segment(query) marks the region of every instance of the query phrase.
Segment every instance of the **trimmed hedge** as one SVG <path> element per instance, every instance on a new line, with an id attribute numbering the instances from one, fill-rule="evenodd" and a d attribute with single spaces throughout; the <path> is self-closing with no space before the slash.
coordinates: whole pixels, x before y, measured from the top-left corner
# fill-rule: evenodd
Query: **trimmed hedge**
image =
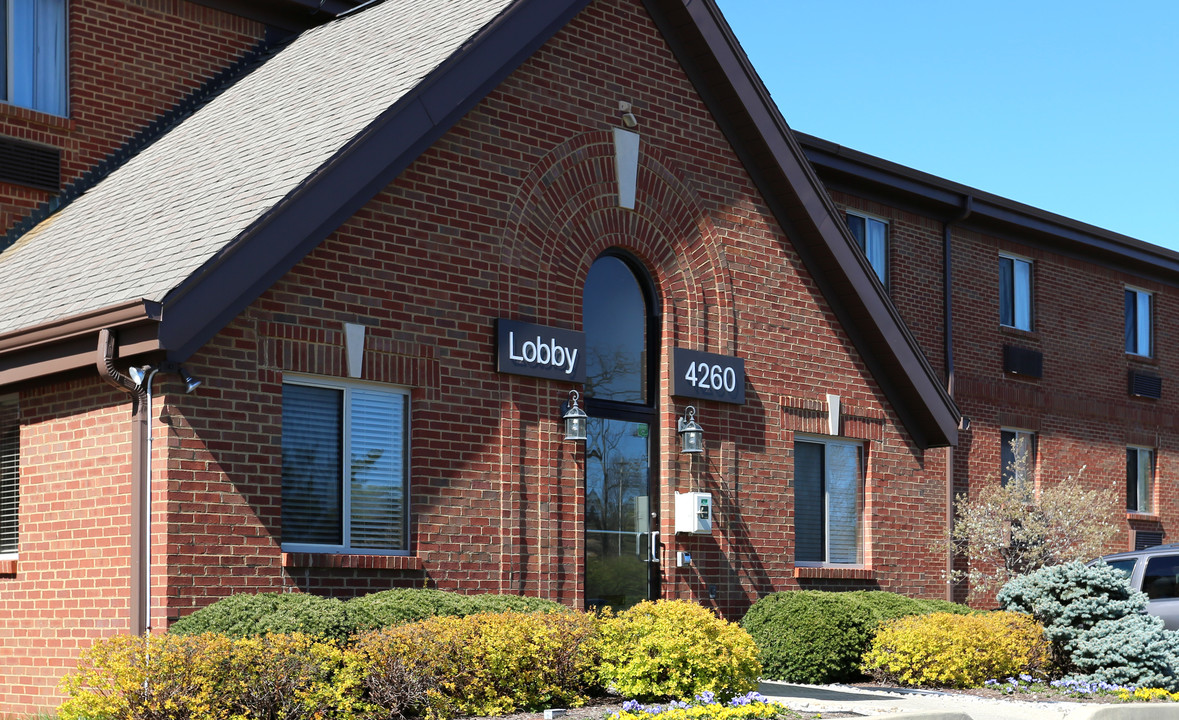
<path id="1" fill-rule="evenodd" d="M 237 594 L 223 599 L 191 614 L 173 624 L 169 632 L 180 635 L 196 635 L 208 632 L 217 632 L 235 638 L 256 637 L 271 633 L 300 633 L 319 638 L 347 642 L 354 636 L 366 631 L 401 625 L 439 616 L 462 617 L 482 613 L 523 612 L 571 612 L 569 608 L 548 600 L 520 596 L 487 594 L 470 596 L 438 590 L 418 588 L 387 590 L 358 597 L 346 602 L 306 593 L 279 593 Z"/>
<path id="2" fill-rule="evenodd" d="M 302 593 L 269 593 L 249 594 L 243 593 L 230 596 L 182 618 L 171 626 L 169 633 L 179 635 L 198 635 L 209 632 L 215 632 L 234 638 L 258 637 L 271 633 L 301 633 L 317 638 L 345 641 L 355 633 L 355 624 L 344 602 L 336 599 Z"/>
<path id="3" fill-rule="evenodd" d="M 938 600 L 922 600 L 882 591 L 829 592 L 804 590 L 774 593 L 756 601 L 741 623 L 756 641 L 766 677 L 790 682 L 821 683 L 850 681 L 861 677 L 860 662 L 877 628 L 883 621 L 911 615 L 923 615 L 939 612 L 966 614 L 973 612 L 967 607 Z"/>

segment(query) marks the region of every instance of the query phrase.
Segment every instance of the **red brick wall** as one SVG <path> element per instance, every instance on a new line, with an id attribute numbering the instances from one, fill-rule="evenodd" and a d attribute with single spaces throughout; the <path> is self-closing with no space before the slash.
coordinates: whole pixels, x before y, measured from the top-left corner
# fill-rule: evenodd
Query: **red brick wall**
<path id="1" fill-rule="evenodd" d="M 736 617 L 761 593 L 792 587 L 881 587 L 920 595 L 941 596 L 940 556 L 932 543 L 944 511 L 942 454 L 914 448 L 734 155 L 640 7 L 618 1 L 593 4 L 374 200 L 275 286 L 189 364 L 208 381 L 196 395 L 179 400 L 185 459 L 195 490 L 224 501 L 199 513 L 247 539 L 241 547 L 188 556 L 186 534 L 168 544 L 179 549 L 168 599 L 170 619 L 235 590 L 246 577 L 253 585 L 346 595 L 404 585 L 541 595 L 572 604 L 581 604 L 583 452 L 558 434 L 557 408 L 570 386 L 494 373 L 493 321 L 497 316 L 580 329 L 580 298 L 588 266 L 605 248 L 622 247 L 640 259 L 655 279 L 663 317 L 658 472 L 663 486 L 664 595 L 698 599 Z M 292 555 L 283 560 L 274 539 L 279 531 L 277 418 L 284 372 L 344 376 L 342 331 L 346 321 L 369 325 L 365 377 L 412 388 L 412 557 L 380 560 Z M 792 558 L 792 453 L 794 430 L 810 427 L 782 408 L 788 403 L 824 401 L 826 392 L 840 394 L 868 438 L 867 525 L 869 570 L 855 575 L 822 570 L 795 580 Z M 678 455 L 673 427 L 686 402 L 669 398 L 667 354 L 676 345 L 743 356 L 750 384 L 744 407 L 698 402 L 709 453 L 693 464 Z M 615 208 L 611 135 L 620 99 L 634 103 L 643 140 L 637 211 Z M 672 538 L 673 491 L 712 490 L 718 528 L 710 538 Z M 181 501 L 168 503 L 173 527 L 198 522 Z M 692 551 L 694 566 L 674 569 L 674 550 Z M 188 499 L 188 470 L 168 486 Z M 192 578 L 228 577 L 190 588 Z"/>
<path id="2" fill-rule="evenodd" d="M 59 148 L 62 152 L 62 185 L 68 184 L 131 138 L 134 134 L 260 41 L 265 29 L 260 24 L 181 0 L 71 0 L 69 7 L 69 118 L 63 118 L 0 102 L 0 135 Z M 49 198 L 50 193 L 0 182 L 0 225 L 6 230 L 29 211 Z"/>
<path id="3" fill-rule="evenodd" d="M 95 381 L 76 380 L 21 393 L 21 476 L 19 556 L 15 573 L 0 574 L 0 706 L 7 712 L 23 715 L 56 706 L 58 679 L 95 637 L 129 630 L 129 439 L 131 408 L 120 393 Z"/>
<path id="4" fill-rule="evenodd" d="M 1000 430 L 1009 427 L 1037 432 L 1037 478 L 1046 484 L 1066 480 L 1115 489 L 1121 501 L 1125 493 L 1125 447 L 1132 444 L 1156 447 L 1156 514 L 1119 517 L 1120 532 L 1107 549 L 1111 552 L 1130 548 L 1130 529 L 1165 530 L 1170 541 L 1179 530 L 1174 475 L 1179 438 L 1175 421 L 1179 359 L 1172 350 L 1179 302 L 1172 279 L 1148 278 L 1096 261 L 1067 255 L 1012 237 L 1001 238 L 975 231 L 955 228 L 953 238 L 953 306 L 956 370 L 956 400 L 972 427 L 960 434 L 955 470 L 956 492 L 970 492 L 1000 477 Z M 890 218 L 891 297 L 935 366 L 942 365 L 941 221 L 872 202 L 844 192 L 833 192 L 837 204 Z M 1033 326 L 1030 332 L 999 326 L 998 253 L 1007 252 L 1033 261 Z M 1127 284 L 1154 292 L 1154 359 L 1137 358 L 1124 353 L 1123 291 Z M 1035 379 L 1003 373 L 1002 345 L 1006 343 L 1043 352 L 1043 378 Z M 1127 375 L 1131 368 L 1163 377 L 1163 400 L 1147 400 L 1128 396 Z"/>
<path id="5" fill-rule="evenodd" d="M 788 588 L 879 588 L 926 596 L 942 596 L 941 557 L 934 543 L 944 511 L 943 452 L 923 452 L 913 445 L 793 249 L 639 3 L 604 0 L 587 9 L 381 193 L 184 365 L 205 384 L 188 396 L 170 375 L 156 383 L 156 524 L 153 624 L 157 627 L 238 590 L 291 590 L 348 595 L 404 585 L 535 595 L 582 604 L 584 449 L 560 439 L 557 414 L 570 385 L 495 373 L 492 321 L 503 317 L 580 330 L 582 289 L 589 266 L 605 248 L 623 247 L 641 261 L 653 277 L 662 313 L 657 470 L 661 483 L 664 596 L 694 599 L 736 618 L 761 594 Z M 281 554 L 281 382 L 287 373 L 344 376 L 343 323 L 368 325 L 364 379 L 412 388 L 412 556 L 386 558 Z M 102 574 L 81 563 L 60 573 L 101 577 L 109 610 L 80 610 L 31 620 L 46 636 L 79 643 L 126 628 L 126 455 L 129 409 L 117 394 L 94 379 L 28 394 L 23 480 L 35 508 L 43 473 L 59 472 L 71 497 L 109 486 L 101 505 L 109 530 Z M 793 566 L 793 445 L 796 433 L 821 431 L 826 393 L 842 396 L 845 432 L 866 440 L 865 569 L 797 571 Z M 688 403 L 670 397 L 667 356 L 675 345 L 744 357 L 748 379 L 745 406 L 697 401 L 708 452 L 692 461 L 678 454 L 674 421 Z M 611 139 L 619 99 L 633 102 L 643 140 L 637 209 L 616 208 Z M 710 490 L 716 499 L 714 534 L 689 538 L 672 535 L 672 497 L 675 491 Z M 62 674 L 21 659 L 13 687 L 34 687 L 11 701 L 12 710 L 43 708 L 55 699 L 51 684 L 24 678 Z M 30 593 L 44 585 L 31 558 L 62 559 L 50 551 L 26 559 L 25 537 L 41 535 L 51 518 L 23 514 L 20 570 L 10 583 Z M 97 465 L 101 480 L 77 474 L 88 445 L 111 457 Z M 78 534 L 97 523 L 83 502 L 76 510 Z M 694 565 L 675 569 L 675 550 L 691 551 Z M 77 434 L 44 448 L 43 432 Z M 77 398 L 77 410 L 47 410 L 67 397 Z"/>

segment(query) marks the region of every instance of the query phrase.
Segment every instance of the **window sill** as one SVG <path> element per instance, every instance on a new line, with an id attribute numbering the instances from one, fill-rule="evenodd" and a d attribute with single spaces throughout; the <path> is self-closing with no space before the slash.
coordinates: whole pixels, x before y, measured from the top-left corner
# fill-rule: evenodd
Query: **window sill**
<path id="1" fill-rule="evenodd" d="M 1000 324 L 998 327 L 1001 334 L 1026 340 L 1038 341 L 1039 336 L 1036 330 L 1018 328 L 1013 326 L 1009 326 Z"/>
<path id="2" fill-rule="evenodd" d="M 1159 364 L 1157 357 L 1153 356 L 1141 355 L 1133 353 L 1125 353 L 1125 357 L 1128 362 L 1132 364 L 1136 364 L 1144 366 L 1158 366 Z"/>
<path id="3" fill-rule="evenodd" d="M 1129 521 L 1135 521 L 1145 523 L 1161 523 L 1161 518 L 1157 513 L 1149 512 L 1132 511 L 1128 510 L 1126 513 L 1126 519 Z"/>
<path id="4" fill-rule="evenodd" d="M 0 100 L 0 118 L 13 118 L 28 122 L 61 132 L 73 132 L 75 128 L 75 121 L 69 117 L 59 116 L 33 109 L 13 104 Z"/>
<path id="5" fill-rule="evenodd" d="M 828 579 L 872 580 L 875 578 L 874 571 L 870 568 L 854 566 L 845 567 L 830 565 L 828 566 L 796 566 L 793 571 L 793 578 Z"/>
<path id="6" fill-rule="evenodd" d="M 10 559 L 0 559 L 0 577 L 7 576 L 15 576 L 17 573 L 17 559 L 12 558 Z"/>
<path id="7" fill-rule="evenodd" d="M 423 570 L 423 561 L 416 556 L 398 555 L 368 555 L 292 552 L 283 552 L 282 557 L 282 567 L 287 568 L 324 568 L 347 569 L 408 570 Z"/>

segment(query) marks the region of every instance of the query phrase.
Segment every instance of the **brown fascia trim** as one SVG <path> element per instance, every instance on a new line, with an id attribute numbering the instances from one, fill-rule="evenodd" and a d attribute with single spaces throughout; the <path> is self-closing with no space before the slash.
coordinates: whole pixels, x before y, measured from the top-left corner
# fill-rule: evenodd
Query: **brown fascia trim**
<path id="1" fill-rule="evenodd" d="M 888 400 L 919 448 L 956 445 L 960 412 L 860 253 L 853 250 L 853 242 L 834 205 L 713 0 L 685 4 L 680 0 L 644 0 L 645 4 L 795 248 Z"/>
<path id="2" fill-rule="evenodd" d="M 165 318 L 160 330 L 160 341 L 170 361 L 182 363 L 391 182 L 420 155 L 590 2 L 586 0 L 516 0 L 409 93 L 387 110 L 293 192 L 164 298 Z"/>
<path id="3" fill-rule="evenodd" d="M 192 0 L 197 4 L 209 7 L 260 22 L 266 25 L 290 32 L 298 32 L 326 22 L 363 4 L 362 0 L 292 0 Z"/>
<path id="4" fill-rule="evenodd" d="M 99 331 L 106 327 L 118 331 L 117 355 L 125 357 L 161 350 L 158 338 L 161 309 L 158 303 L 144 300 L 130 302 L 0 335 L 0 387 L 29 381 L 81 369 L 93 367 L 95 348 Z"/>
<path id="5" fill-rule="evenodd" d="M 993 234 L 1022 243 L 1048 248 L 1091 261 L 1096 259 L 1135 274 L 1146 275 L 1166 284 L 1179 285 L 1179 253 L 1132 238 L 926 173 L 807 134 L 794 132 L 795 138 L 828 187 L 939 218 L 950 217 L 960 212 L 963 197 L 973 197 L 972 215 L 960 226 Z"/>

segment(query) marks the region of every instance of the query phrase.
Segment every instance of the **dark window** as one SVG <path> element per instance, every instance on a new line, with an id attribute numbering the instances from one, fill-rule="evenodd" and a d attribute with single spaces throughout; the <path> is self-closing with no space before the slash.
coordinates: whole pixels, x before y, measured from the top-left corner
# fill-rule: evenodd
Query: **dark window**
<path id="1" fill-rule="evenodd" d="M 1136 563 L 1136 559 L 1126 559 L 1122 560 L 1106 561 L 1110 567 L 1123 573 L 1128 581 L 1130 580 Z"/>
<path id="2" fill-rule="evenodd" d="M 1 29 L 0 42 L 4 48 L 0 55 L 0 61 L 4 66 L 0 71 L 0 96 L 9 103 L 64 117 L 67 111 L 67 34 L 66 30 L 67 0 L 3 0 L 3 10 L 0 14 Z"/>
<path id="3" fill-rule="evenodd" d="M 1005 486 L 1017 478 L 1028 483 L 1034 476 L 1036 457 L 1036 433 L 1025 431 L 1003 429 L 1001 433 L 1001 482 Z"/>
<path id="4" fill-rule="evenodd" d="M 1150 513 L 1153 507 L 1154 461 L 1154 449 L 1138 447 L 1128 447 L 1126 451 L 1126 469 L 1127 507 L 1128 511 Z"/>
<path id="5" fill-rule="evenodd" d="M 1125 353 L 1150 357 L 1152 353 L 1151 331 L 1152 325 L 1152 295 L 1145 291 L 1130 289 L 1125 289 L 1124 313 L 1125 319 Z"/>
<path id="6" fill-rule="evenodd" d="M 795 441 L 795 562 L 857 564 L 862 562 L 862 522 L 863 492 L 862 447 L 856 443 L 828 441 Z"/>
<path id="7" fill-rule="evenodd" d="M 325 380 L 283 383 L 282 448 L 283 457 L 282 532 L 284 548 L 294 550 L 389 553 L 408 550 L 407 525 L 408 484 L 407 480 L 408 396 L 404 391 Z"/>
<path id="8" fill-rule="evenodd" d="M 19 440 L 19 421 L 16 402 L 0 399 L 0 556 L 14 555 L 18 552 L 19 529 L 19 457 L 20 453 Z"/>
<path id="9" fill-rule="evenodd" d="M 859 247 L 866 257 L 882 284 L 887 284 L 888 226 L 886 222 L 873 218 L 848 213 L 845 218 L 849 228 Z"/>
<path id="10" fill-rule="evenodd" d="M 999 260 L 1000 282 L 1000 323 L 1004 326 L 1031 331 L 1032 304 L 1031 299 L 1031 263 L 1027 260 L 1001 255 Z"/>
<path id="11" fill-rule="evenodd" d="M 583 320 L 587 346 L 586 368 L 587 372 L 586 395 L 596 399 L 641 404 L 649 402 L 646 331 L 649 314 L 645 297 L 636 275 L 623 259 L 613 256 L 605 256 L 595 261 L 588 274 L 583 296 Z"/>
<path id="12" fill-rule="evenodd" d="M 1179 575 L 1179 556 L 1158 556 L 1149 558 L 1144 573 L 1142 583 L 1142 589 L 1151 600 L 1172 598 L 1179 597 L 1179 583 L 1176 582 Z"/>

